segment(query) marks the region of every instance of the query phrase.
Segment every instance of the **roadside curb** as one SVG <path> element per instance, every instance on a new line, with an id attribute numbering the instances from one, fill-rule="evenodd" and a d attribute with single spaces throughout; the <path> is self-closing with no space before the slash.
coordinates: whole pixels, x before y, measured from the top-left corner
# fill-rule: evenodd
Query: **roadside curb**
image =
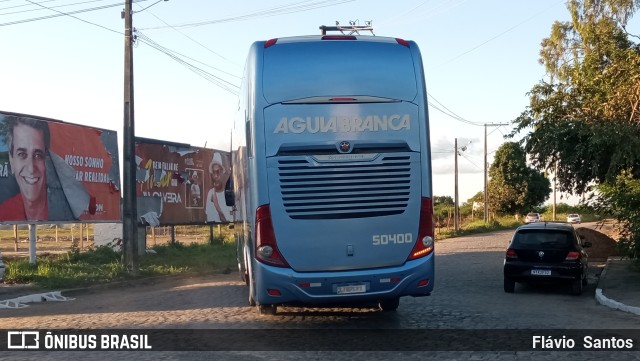
<path id="1" fill-rule="evenodd" d="M 597 302 L 607 307 L 634 314 L 640 315 L 640 307 L 632 306 L 626 304 L 615 300 L 610 298 L 605 295 L 603 289 L 606 289 L 606 283 L 605 279 L 607 275 L 607 271 L 610 266 L 611 262 L 615 261 L 619 261 L 622 257 L 609 257 L 605 263 L 603 271 L 601 272 L 598 284 L 596 287 L 595 296 Z"/>
<path id="2" fill-rule="evenodd" d="M 640 316 L 640 307 L 630 306 L 614 300 L 607 298 L 603 293 L 602 289 L 598 288 L 596 290 L 596 300 L 601 304 L 608 307 L 622 311 L 632 313 Z"/>

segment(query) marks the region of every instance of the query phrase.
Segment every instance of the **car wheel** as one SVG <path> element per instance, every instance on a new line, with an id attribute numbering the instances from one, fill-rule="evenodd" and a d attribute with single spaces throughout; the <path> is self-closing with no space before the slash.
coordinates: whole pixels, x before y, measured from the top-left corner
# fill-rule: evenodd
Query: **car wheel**
<path id="1" fill-rule="evenodd" d="M 379 301 L 378 306 L 380 310 L 385 311 L 396 311 L 399 306 L 399 297 L 396 297 L 391 299 L 387 299 Z"/>
<path id="2" fill-rule="evenodd" d="M 515 289 L 515 281 L 505 276 L 504 279 L 504 291 L 508 293 L 514 293 Z"/>
<path id="3" fill-rule="evenodd" d="M 583 283 L 582 279 L 577 279 L 579 280 L 574 280 L 571 285 L 571 294 L 577 296 L 581 294 L 583 289 Z"/>
<path id="4" fill-rule="evenodd" d="M 264 305 L 260 304 L 262 305 L 258 305 L 257 310 L 258 308 L 258 313 L 261 315 L 275 315 L 277 312 L 277 306 L 275 305 Z"/>

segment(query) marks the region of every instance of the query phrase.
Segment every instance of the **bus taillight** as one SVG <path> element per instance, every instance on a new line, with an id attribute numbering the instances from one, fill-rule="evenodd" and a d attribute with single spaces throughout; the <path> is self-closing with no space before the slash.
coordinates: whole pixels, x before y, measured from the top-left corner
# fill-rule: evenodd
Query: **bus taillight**
<path id="1" fill-rule="evenodd" d="M 323 40 L 357 40 L 357 37 L 350 35 L 326 35 L 321 38 Z"/>
<path id="2" fill-rule="evenodd" d="M 424 197 L 421 200 L 421 209 L 420 213 L 418 238 L 407 260 L 412 260 L 426 256 L 432 253 L 434 249 L 434 243 L 433 210 L 432 199 Z"/>
<path id="3" fill-rule="evenodd" d="M 290 267 L 280 252 L 277 246 L 269 205 L 262 205 L 256 211 L 256 258 L 262 262 L 272 266 L 283 267 Z"/>
<path id="4" fill-rule="evenodd" d="M 409 42 L 405 40 L 400 38 L 396 38 L 397 43 L 406 47 L 410 47 L 410 43 Z"/>
<path id="5" fill-rule="evenodd" d="M 274 39 L 267 40 L 264 44 L 264 48 L 268 48 L 276 44 L 278 40 L 277 38 L 272 38 Z"/>

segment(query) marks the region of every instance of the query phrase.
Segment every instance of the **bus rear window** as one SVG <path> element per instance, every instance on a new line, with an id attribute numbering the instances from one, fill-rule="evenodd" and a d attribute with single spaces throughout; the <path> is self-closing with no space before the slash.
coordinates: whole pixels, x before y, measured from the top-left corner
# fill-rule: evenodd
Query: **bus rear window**
<path id="1" fill-rule="evenodd" d="M 268 103 L 274 103 L 318 96 L 349 95 L 364 95 L 409 101 L 413 101 L 417 94 L 416 74 L 410 49 L 397 43 L 373 42 L 362 40 L 352 41 L 321 41 L 280 43 L 265 50 L 264 56 L 263 93 Z"/>

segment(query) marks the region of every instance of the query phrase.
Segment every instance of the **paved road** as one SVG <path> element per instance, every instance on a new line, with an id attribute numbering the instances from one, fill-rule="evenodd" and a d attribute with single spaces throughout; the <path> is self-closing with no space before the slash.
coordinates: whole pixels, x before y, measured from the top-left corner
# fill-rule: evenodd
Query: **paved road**
<path id="1" fill-rule="evenodd" d="M 417 298 L 403 298 L 397 312 L 384 313 L 372 308 L 324 309 L 280 307 L 277 316 L 261 316 L 247 305 L 247 290 L 236 274 L 208 276 L 94 290 L 73 295 L 75 301 L 55 303 L 36 303 L 25 309 L 0 310 L 0 329 L 54 329 L 67 328 L 98 329 L 193 329 L 252 329 L 271 330 L 294 329 L 330 330 L 353 329 L 422 330 L 439 329 L 465 330 L 482 329 L 640 329 L 640 317 L 601 306 L 594 300 L 594 292 L 601 265 L 593 264 L 590 273 L 590 283 L 582 296 L 571 296 L 564 287 L 536 287 L 517 285 L 515 294 L 503 293 L 501 275 L 503 254 L 512 231 L 438 241 L 436 245 L 437 258 L 435 291 L 431 297 Z M 213 353 L 217 358 L 228 359 L 348 359 L 359 358 L 384 360 L 398 353 L 372 353 L 350 352 L 348 358 L 342 353 L 312 352 L 247 352 Z M 490 353 L 461 351 L 442 353 L 402 353 L 402 359 L 496 359 L 511 359 L 515 357 L 529 359 L 556 359 L 552 352 L 510 352 Z M 614 357 L 621 359 L 640 359 L 638 352 L 591 353 L 587 352 L 560 353 L 562 359 L 582 359 Z M 174 352 L 147 352 L 136 354 L 135 359 L 201 359 L 203 354 Z M 40 359 L 40 353 L 0 353 L 0 361 L 18 356 L 22 359 Z M 46 355 L 63 357 L 67 360 L 80 359 L 81 353 L 56 352 Z M 116 354 L 94 353 L 97 358 L 111 359 Z M 117 357 L 131 357 L 133 353 L 124 353 Z"/>

